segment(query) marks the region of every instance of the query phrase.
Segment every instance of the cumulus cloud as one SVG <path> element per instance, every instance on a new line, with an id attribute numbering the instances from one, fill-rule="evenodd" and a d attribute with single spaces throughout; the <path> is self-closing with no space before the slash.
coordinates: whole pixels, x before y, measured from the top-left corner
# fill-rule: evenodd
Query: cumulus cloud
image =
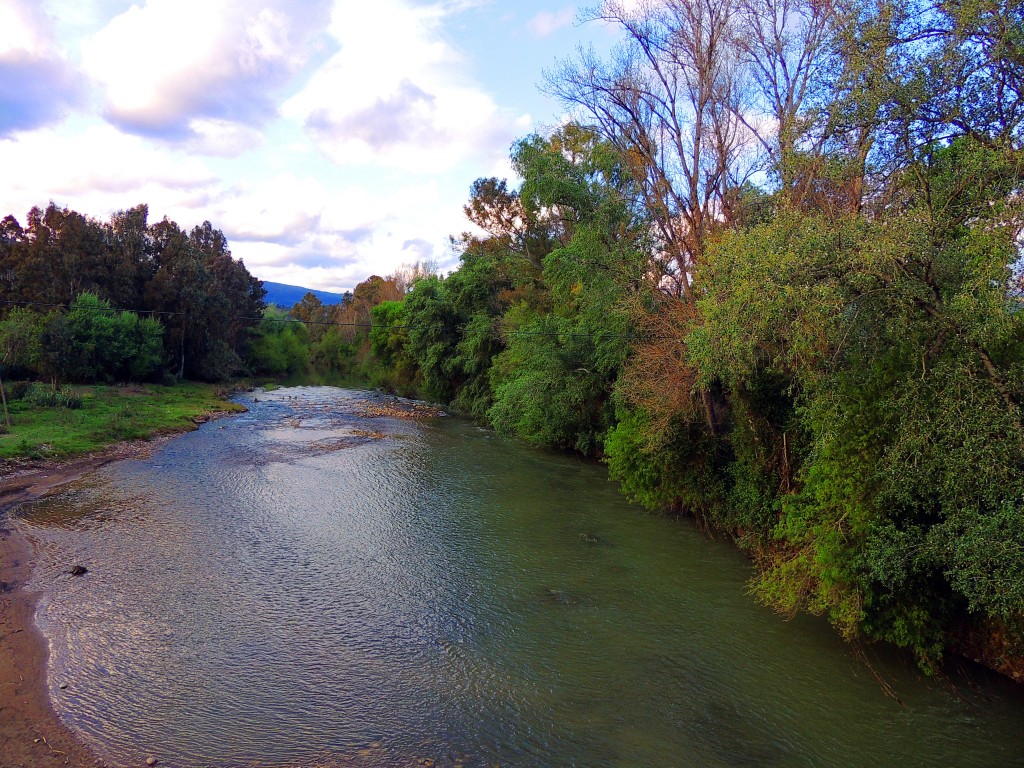
<path id="1" fill-rule="evenodd" d="M 79 97 L 74 69 L 54 44 L 52 20 L 28 0 L 0 0 L 0 139 L 16 131 L 33 129 L 61 118 Z"/>
<path id="2" fill-rule="evenodd" d="M 205 197 L 217 179 L 201 161 L 151 147 L 138 137 L 128 136 L 107 125 L 93 125 L 79 130 L 47 128 L 20 135 L 17 140 L 0 140 L 0 165 L 4 170 L 5 184 L 0 187 L 0 210 L 19 213 L 25 203 L 44 205 L 51 199 L 97 217 L 144 201 L 166 209 L 181 209 L 185 204 Z"/>
<path id="3" fill-rule="evenodd" d="M 18 215 L 50 200 L 98 218 L 142 202 L 149 204 L 151 221 L 167 215 L 188 229 L 207 218 L 227 234 L 234 254 L 261 278 L 328 289 L 350 289 L 370 274 L 386 275 L 404 263 L 426 259 L 453 262 L 447 235 L 467 229 L 460 207 L 475 176 L 509 175 L 508 146 L 532 127 L 530 117 L 501 107 L 471 74 L 474 64 L 450 40 L 470 23 L 459 14 L 494 0 L 163 0 L 0 0 L 0 169 L 0 212 Z M 343 174 L 322 156 L 346 166 Z"/>
<path id="4" fill-rule="evenodd" d="M 436 245 L 422 238 L 416 238 L 404 241 L 402 244 L 402 253 L 408 256 L 411 262 L 427 262 L 435 259 L 437 251 Z"/>
<path id="5" fill-rule="evenodd" d="M 388 275 L 402 264 L 433 257 L 442 252 L 448 235 L 461 225 L 461 211 L 449 204 L 434 180 L 381 187 L 343 184 L 313 176 L 283 173 L 252 184 L 236 184 L 221 190 L 205 207 L 206 216 L 227 234 L 234 255 L 243 259 L 248 268 L 263 279 L 334 290 L 351 289 L 370 274 Z"/>
<path id="6" fill-rule="evenodd" d="M 276 102 L 290 81 L 322 47 L 320 30 L 328 17 L 328 0 L 314 0 L 298 6 L 286 0 L 147 0 L 144 5 L 134 5 L 111 21 L 82 46 L 83 69 L 102 88 L 107 118 L 120 128 L 135 133 L 167 139 L 203 141 L 213 124 L 220 139 L 234 130 L 237 134 L 228 142 L 213 140 L 214 153 L 239 146 L 237 132 L 244 134 L 245 126 L 258 126 L 276 114 Z"/>
<path id="7" fill-rule="evenodd" d="M 428 147 L 442 144 L 446 137 L 431 121 L 431 115 L 436 107 L 436 98 L 408 80 L 402 80 L 395 92 L 362 109 L 333 118 L 328 109 L 320 109 L 310 115 L 305 125 L 320 135 L 339 134 L 364 143 L 377 152 L 402 142 Z"/>
<path id="8" fill-rule="evenodd" d="M 262 146 L 265 142 L 263 135 L 256 129 L 228 120 L 200 118 L 190 120 L 188 126 L 192 136 L 184 145 L 190 152 L 201 155 L 209 155 L 223 157 L 235 157 L 246 151 Z"/>
<path id="9" fill-rule="evenodd" d="M 381 164 L 414 172 L 445 171 L 466 160 L 490 160 L 495 154 L 505 154 L 513 138 L 529 126 L 529 116 L 518 116 L 498 107 L 490 95 L 463 74 L 465 64 L 460 53 L 443 34 L 442 22 L 463 7 L 458 4 L 418 6 L 406 0 L 379 0 L 373 3 L 336 3 L 328 31 L 340 48 L 312 77 L 305 88 L 282 106 L 283 114 L 302 123 L 323 153 L 339 164 Z"/>
<path id="10" fill-rule="evenodd" d="M 542 11 L 535 15 L 528 24 L 529 29 L 535 34 L 541 37 L 547 37 L 560 29 L 571 25 L 575 18 L 576 10 L 574 6 L 568 6 L 556 12 Z"/>

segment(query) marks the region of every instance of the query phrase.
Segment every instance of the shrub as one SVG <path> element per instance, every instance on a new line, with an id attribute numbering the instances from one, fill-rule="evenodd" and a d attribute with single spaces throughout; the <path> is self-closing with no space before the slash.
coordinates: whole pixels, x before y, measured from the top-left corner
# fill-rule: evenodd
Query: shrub
<path id="1" fill-rule="evenodd" d="M 26 381 L 15 381 L 7 384 L 7 396 L 9 400 L 20 400 L 24 399 L 32 384 L 32 382 Z"/>
<path id="2" fill-rule="evenodd" d="M 83 407 L 83 398 L 78 392 L 55 389 L 38 382 L 34 382 L 29 386 L 24 394 L 23 399 L 30 404 L 39 407 L 77 409 Z"/>

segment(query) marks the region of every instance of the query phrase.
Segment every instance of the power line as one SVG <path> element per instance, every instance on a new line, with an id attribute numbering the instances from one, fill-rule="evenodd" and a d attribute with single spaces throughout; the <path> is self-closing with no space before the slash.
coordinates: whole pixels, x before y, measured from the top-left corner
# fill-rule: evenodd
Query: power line
<path id="1" fill-rule="evenodd" d="M 407 330 L 425 326 L 406 324 L 381 324 L 352 322 L 305 320 L 288 316 L 274 317 L 237 316 L 236 320 L 247 320 L 260 323 L 265 322 L 311 326 L 354 328 L 393 330 Z M 527 336 L 608 339 L 643 340 L 669 340 L 674 337 L 645 335 L 622 333 L 584 333 L 560 331 L 546 331 L 507 330 L 499 332 L 504 336 Z M 192 313 L 180 311 L 123 308 L 98 306 L 83 308 L 96 312 L 105 312 L 113 314 L 127 312 L 139 315 L 186 316 Z M 11 300 L 0 300 L 0 304 L 33 307 L 57 308 L 71 311 L 76 307 L 64 303 Z M 462 333 L 467 329 L 467 325 L 460 325 L 455 328 Z"/>

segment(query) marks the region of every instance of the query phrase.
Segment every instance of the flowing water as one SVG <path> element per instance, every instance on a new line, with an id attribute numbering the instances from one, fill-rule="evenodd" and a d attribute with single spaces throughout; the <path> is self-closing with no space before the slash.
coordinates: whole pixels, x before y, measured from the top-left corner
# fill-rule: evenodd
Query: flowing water
<path id="1" fill-rule="evenodd" d="M 57 712 L 113 765 L 137 765 L 152 753 L 168 768 L 268 765 L 467 766 L 1024 766 L 1024 695 L 992 675 L 927 680 L 903 657 L 873 650 L 869 667 L 821 621 L 803 617 L 787 622 L 757 605 L 745 590 L 751 567 L 729 544 L 711 541 L 688 524 L 645 514 L 621 500 L 602 467 L 535 450 L 452 418 L 400 419 L 366 406 L 370 394 L 325 387 L 297 387 L 243 397 L 251 412 L 168 442 L 149 459 L 112 465 L 54 496 L 21 508 L 16 524 L 37 548 L 35 586 L 43 592 L 37 618 L 51 648 L 49 687 Z M 66 575 L 79 562 L 90 570 L 83 578 Z M 900 697 L 885 695 L 879 677 Z"/>

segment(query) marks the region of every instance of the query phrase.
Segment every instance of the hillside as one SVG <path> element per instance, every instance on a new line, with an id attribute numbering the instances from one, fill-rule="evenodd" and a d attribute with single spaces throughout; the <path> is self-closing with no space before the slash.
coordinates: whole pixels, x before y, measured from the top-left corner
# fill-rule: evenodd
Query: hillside
<path id="1" fill-rule="evenodd" d="M 343 301 L 343 294 L 335 293 L 268 281 L 262 281 L 266 292 L 265 300 L 267 304 L 274 304 L 283 308 L 290 308 L 300 301 L 306 293 L 312 292 L 324 305 L 338 304 Z"/>

